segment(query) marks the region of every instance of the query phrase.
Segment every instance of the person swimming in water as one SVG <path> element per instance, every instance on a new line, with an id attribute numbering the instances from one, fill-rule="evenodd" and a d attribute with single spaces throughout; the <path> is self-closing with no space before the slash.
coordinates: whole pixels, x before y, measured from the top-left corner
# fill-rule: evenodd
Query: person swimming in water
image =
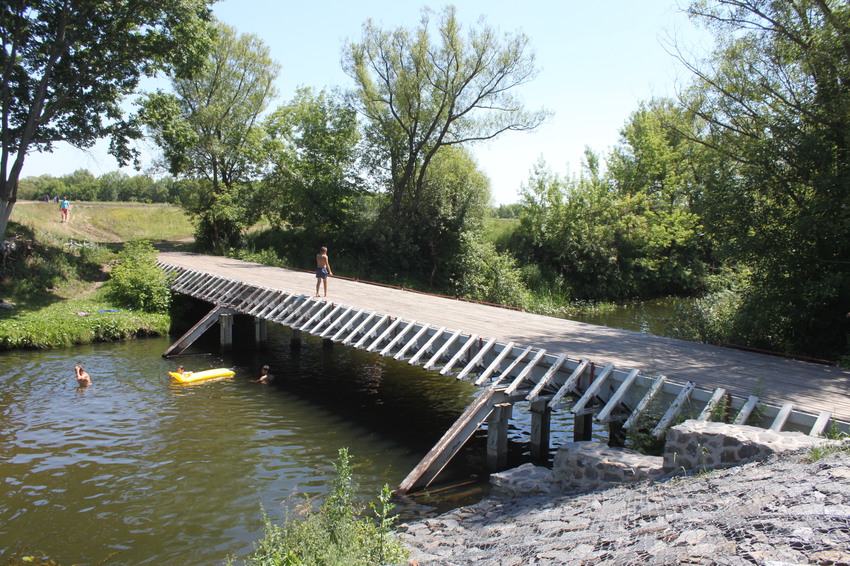
<path id="1" fill-rule="evenodd" d="M 85 371 L 81 365 L 76 365 L 74 368 L 75 372 L 75 376 L 80 387 L 88 387 L 92 383 L 90 375 Z"/>
<path id="2" fill-rule="evenodd" d="M 253 383 L 271 384 L 274 381 L 275 377 L 273 374 L 269 373 L 270 369 L 269 365 L 264 365 L 261 371 L 261 375 L 259 379 L 250 381 Z"/>

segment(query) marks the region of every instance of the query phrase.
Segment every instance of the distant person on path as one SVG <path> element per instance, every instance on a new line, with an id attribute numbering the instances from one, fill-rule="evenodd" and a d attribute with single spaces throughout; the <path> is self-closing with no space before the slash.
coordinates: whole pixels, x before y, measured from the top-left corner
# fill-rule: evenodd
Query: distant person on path
<path id="1" fill-rule="evenodd" d="M 317 280 L 316 291 L 317 298 L 319 295 L 320 286 L 324 285 L 324 296 L 327 297 L 327 285 L 328 277 L 333 275 L 329 263 L 326 247 L 321 247 L 320 252 L 317 256 L 317 265 L 316 276 Z"/>
<path id="2" fill-rule="evenodd" d="M 63 197 L 60 203 L 61 222 L 67 222 L 69 214 L 70 208 L 70 202 Z"/>
<path id="3" fill-rule="evenodd" d="M 76 365 L 74 368 L 77 381 L 79 386 L 85 388 L 92 384 L 90 376 L 80 365 Z"/>
<path id="4" fill-rule="evenodd" d="M 269 365 L 264 365 L 261 371 L 261 375 L 259 379 L 250 381 L 253 383 L 261 383 L 266 385 L 270 384 L 274 381 L 275 377 L 273 374 L 269 373 L 270 369 Z"/>

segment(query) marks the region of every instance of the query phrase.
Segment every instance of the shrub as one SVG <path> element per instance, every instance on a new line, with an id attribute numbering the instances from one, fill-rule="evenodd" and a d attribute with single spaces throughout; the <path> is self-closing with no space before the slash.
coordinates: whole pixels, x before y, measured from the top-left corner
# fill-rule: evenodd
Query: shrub
<path id="1" fill-rule="evenodd" d="M 370 505 L 374 517 L 361 517 L 362 507 L 356 499 L 350 459 L 347 449 L 339 449 L 339 456 L 335 466 L 337 474 L 332 489 L 319 509 L 314 511 L 308 507 L 302 516 L 290 518 L 282 528 L 274 525 L 264 514 L 264 537 L 255 546 L 255 550 L 244 562 L 245 566 L 367 566 L 402 563 L 408 554 L 390 529 L 395 517 L 390 516 L 390 495 L 388 487 L 384 486 L 377 505 Z"/>
<path id="2" fill-rule="evenodd" d="M 167 312 L 170 306 L 172 295 L 169 285 L 169 278 L 165 272 L 156 265 L 156 251 L 148 241 L 128 242 L 119 256 L 118 263 L 113 267 L 107 289 L 109 298 L 117 305 L 130 307 L 148 312 Z"/>

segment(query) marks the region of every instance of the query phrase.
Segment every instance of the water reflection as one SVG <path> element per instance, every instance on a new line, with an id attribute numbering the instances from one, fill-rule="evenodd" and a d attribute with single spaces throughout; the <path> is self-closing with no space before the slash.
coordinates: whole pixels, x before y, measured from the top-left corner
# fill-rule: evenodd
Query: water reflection
<path id="1" fill-rule="evenodd" d="M 236 354 L 180 358 L 189 370 L 234 366 L 237 377 L 185 386 L 172 385 L 165 374 L 177 364 L 159 357 L 169 344 L 168 339 L 151 339 L 41 352 L 14 352 L 0 355 L 0 370 L 5 386 L 0 396 L 0 557 L 27 547 L 43 551 L 62 564 L 96 564 L 112 552 L 120 553 L 107 564 L 186 564 L 220 564 L 229 554 L 244 555 L 261 534 L 259 521 L 261 504 L 273 520 L 281 521 L 294 493 L 317 496 L 327 491 L 339 447 L 347 447 L 354 457 L 355 471 L 363 493 L 373 497 L 384 483 L 396 486 L 474 397 L 477 388 L 374 355 L 308 340 L 301 349 L 290 350 L 288 333 L 272 330 L 269 349 L 261 353 L 239 347 Z M 266 362 L 279 379 L 271 387 L 250 382 Z M 78 362 L 92 375 L 93 385 L 79 390 L 72 369 Z M 465 478 L 466 469 L 455 472 Z"/>

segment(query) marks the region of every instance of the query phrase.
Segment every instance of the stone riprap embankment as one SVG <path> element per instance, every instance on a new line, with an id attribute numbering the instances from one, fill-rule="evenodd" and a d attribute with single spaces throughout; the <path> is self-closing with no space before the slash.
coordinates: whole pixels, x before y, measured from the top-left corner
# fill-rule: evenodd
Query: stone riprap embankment
<path id="1" fill-rule="evenodd" d="M 528 495 L 523 497 L 493 497 L 434 518 L 400 527 L 400 538 L 411 549 L 411 558 L 421 566 L 558 565 L 747 565 L 784 566 L 809 564 L 850 566 L 850 446 L 846 442 L 841 451 L 811 463 L 808 451 L 778 454 L 762 461 L 723 470 L 670 478 L 663 482 L 622 485 L 585 493 Z"/>

